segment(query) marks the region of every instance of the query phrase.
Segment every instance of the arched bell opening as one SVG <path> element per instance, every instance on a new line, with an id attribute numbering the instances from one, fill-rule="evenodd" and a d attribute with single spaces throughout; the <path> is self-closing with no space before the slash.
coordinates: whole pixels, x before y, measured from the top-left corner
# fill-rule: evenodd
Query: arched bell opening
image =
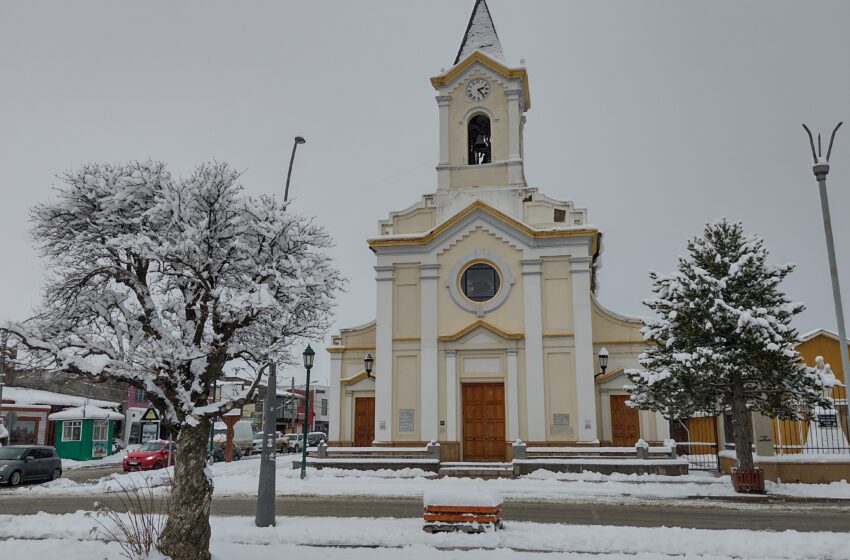
<path id="1" fill-rule="evenodd" d="M 470 119 L 468 126 L 468 161 L 469 165 L 477 165 L 491 163 L 491 133 L 490 120 L 488 116 L 482 114 L 478 114 Z"/>

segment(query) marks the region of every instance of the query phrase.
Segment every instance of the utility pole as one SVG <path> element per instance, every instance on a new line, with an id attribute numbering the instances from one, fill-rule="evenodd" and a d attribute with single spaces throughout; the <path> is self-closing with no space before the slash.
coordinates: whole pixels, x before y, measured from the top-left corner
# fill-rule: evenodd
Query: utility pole
<path id="1" fill-rule="evenodd" d="M 275 526 L 276 461 L 275 446 L 275 412 L 277 392 L 276 365 L 273 361 L 269 367 L 263 413 L 263 440 L 258 487 L 258 497 L 255 521 L 256 526 L 261 527 Z M 288 201 L 289 187 L 296 149 L 298 145 L 306 142 L 302 136 L 295 136 L 293 144 L 284 193 L 284 208 Z"/>
<path id="2" fill-rule="evenodd" d="M 8 349 L 8 339 L 9 335 L 8 331 L 4 330 L 0 334 L 0 407 L 2 407 L 2 400 L 3 390 L 6 383 L 7 373 L 6 360 Z M 2 417 L 1 413 L 0 417 Z"/>
<path id="3" fill-rule="evenodd" d="M 803 124 L 809 138 L 814 163 L 812 169 L 819 186 L 820 197 L 825 233 L 833 293 L 839 340 L 839 345 L 843 371 L 845 376 L 845 381 L 850 379 L 850 358 L 848 358 L 848 349 L 842 301 L 839 282 L 831 220 L 826 183 L 826 178 L 830 170 L 829 162 L 836 132 L 843 123 L 839 122 L 832 132 L 826 157 L 822 156 L 821 138 L 818 134 L 816 153 L 813 135 L 807 126 Z"/>

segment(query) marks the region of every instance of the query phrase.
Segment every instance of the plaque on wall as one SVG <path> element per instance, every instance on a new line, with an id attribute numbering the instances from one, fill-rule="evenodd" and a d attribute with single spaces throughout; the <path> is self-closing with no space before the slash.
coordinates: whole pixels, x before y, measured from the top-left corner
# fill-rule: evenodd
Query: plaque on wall
<path id="1" fill-rule="evenodd" d="M 569 414 L 553 414 L 553 426 L 567 426 L 570 424 L 569 419 Z"/>
<path id="2" fill-rule="evenodd" d="M 399 409 L 399 415 L 398 432 L 414 432 L 414 409 Z"/>

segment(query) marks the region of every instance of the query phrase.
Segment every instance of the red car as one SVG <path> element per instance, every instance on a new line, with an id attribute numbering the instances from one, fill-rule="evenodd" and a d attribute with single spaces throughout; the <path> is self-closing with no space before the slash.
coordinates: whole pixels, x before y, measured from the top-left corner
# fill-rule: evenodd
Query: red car
<path id="1" fill-rule="evenodd" d="M 123 460 L 123 468 L 124 472 L 144 470 L 160 469 L 174 464 L 174 444 L 164 440 L 152 440 L 142 445 L 139 449 L 129 452 Z"/>

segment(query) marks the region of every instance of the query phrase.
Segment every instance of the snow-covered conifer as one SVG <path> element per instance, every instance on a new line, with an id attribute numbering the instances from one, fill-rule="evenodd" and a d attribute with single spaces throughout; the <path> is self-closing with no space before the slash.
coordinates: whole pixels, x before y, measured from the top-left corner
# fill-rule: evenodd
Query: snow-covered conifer
<path id="1" fill-rule="evenodd" d="M 830 406 L 823 389 L 835 384 L 835 377 L 805 365 L 795 347 L 799 335 L 791 325 L 792 318 L 803 310 L 803 304 L 790 302 L 778 285 L 794 269 L 793 265 L 772 265 L 767 263 L 768 252 L 762 239 L 755 235 L 745 235 L 742 225 L 723 219 L 705 227 L 703 235 L 688 240 L 688 256 L 680 257 L 677 270 L 667 275 L 651 273 L 654 295 L 643 302 L 657 315 L 645 321 L 642 331 L 650 345 L 640 359 L 643 370 L 629 370 L 631 405 L 657 411 L 672 419 L 688 418 L 698 413 L 718 414 L 729 410 L 732 414 L 737 458 L 741 469 L 753 469 L 752 439 L 747 420 L 748 412 L 756 412 L 783 419 L 799 418 L 802 412 L 817 406 Z"/>

